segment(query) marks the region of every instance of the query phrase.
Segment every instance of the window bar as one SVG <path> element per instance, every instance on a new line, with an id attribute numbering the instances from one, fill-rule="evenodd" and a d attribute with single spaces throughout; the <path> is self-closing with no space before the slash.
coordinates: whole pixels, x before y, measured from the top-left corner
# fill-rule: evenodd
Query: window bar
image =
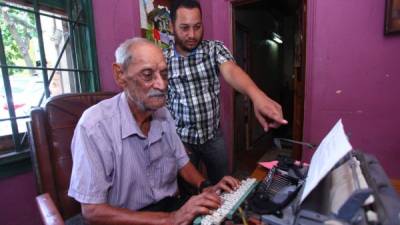
<path id="1" fill-rule="evenodd" d="M 49 86 L 54 76 L 56 71 L 59 71 L 57 70 L 53 70 L 48 80 L 47 86 L 44 81 L 44 85 L 46 85 L 45 90 L 45 93 L 42 94 L 42 95 L 37 106 L 40 106 L 44 98 L 44 94 L 45 94 L 47 98 L 50 97 Z M 69 35 L 65 41 L 62 50 L 60 51 L 60 55 L 59 55 L 54 67 L 55 69 L 58 67 L 66 48 L 70 39 L 71 35 Z M 79 20 L 81 13 L 82 15 L 82 9 L 77 16 L 77 17 L 75 21 L 70 29 L 70 32 L 74 30 L 78 20 Z M 43 74 L 46 74 L 46 79 L 47 77 L 47 61 L 46 63 L 46 69 L 43 68 L 42 70 L 43 70 Z M 24 134 L 21 140 L 21 146 L 26 137 L 26 134 Z M 37 9 L 37 0 L 35 0 L 35 9 Z M 40 29 L 40 36 L 42 39 L 41 30 L 41 26 Z M 37 23 L 37 26 L 40 26 L 40 20 L 38 25 Z M 39 35 L 39 27 L 38 29 L 38 37 Z M 42 62 L 42 67 L 43 67 L 43 63 Z M 46 93 L 47 90 L 48 93 Z M 43 38 L 42 41 L 43 43 Z"/>
<path id="2" fill-rule="evenodd" d="M 47 68 L 47 63 L 45 55 L 44 47 L 44 43 L 42 33 L 41 22 L 40 17 L 38 4 L 38 0 L 34 0 L 33 2 L 35 17 L 36 24 L 37 28 L 38 38 L 40 53 L 41 65 L 43 74 L 42 74 L 44 85 L 45 93 L 46 97 L 49 97 L 50 96 L 49 85 L 50 84 L 48 78 Z"/>
<path id="3" fill-rule="evenodd" d="M 1 67 L 15 69 L 27 69 L 36 70 L 40 70 L 43 68 L 41 67 L 34 67 L 24 66 L 6 65 L 1 65 Z M 77 69 L 59 68 L 51 68 L 47 67 L 47 70 L 66 71 L 71 71 L 86 72 L 90 72 L 93 70 L 87 69 Z"/>
<path id="4" fill-rule="evenodd" d="M 28 136 L 28 132 L 25 132 L 25 134 L 24 132 L 20 142 L 20 144 L 22 147 L 24 142 Z"/>
<path id="5" fill-rule="evenodd" d="M 35 10 L 33 10 L 25 8 L 12 5 L 10 5 L 6 3 L 0 1 L 0 6 L 8 7 L 14 9 L 31 13 L 35 13 Z M 70 19 L 62 17 L 49 14 L 38 11 L 39 15 L 44 16 L 46 16 L 52 18 L 57 19 L 68 22 L 74 21 Z M 80 25 L 88 25 L 85 23 L 80 21 L 76 22 Z"/>
<path id="6" fill-rule="evenodd" d="M 71 28 L 70 29 L 70 34 L 65 42 L 55 65 L 54 68 L 57 68 L 61 60 L 63 54 L 66 48 L 72 34 L 73 30 L 74 30 L 77 23 L 73 23 Z M 48 81 L 47 88 L 48 91 L 48 86 L 53 78 L 55 73 L 58 70 L 53 70 L 53 71 Z M 44 99 L 44 95 L 43 93 L 39 101 L 38 105 L 39 107 L 42 103 Z M 77 16 L 76 21 L 80 19 L 79 18 L 82 12 L 82 9 Z M 48 97 L 51 95 L 47 95 L 46 93 L 46 97 Z"/>
<path id="7" fill-rule="evenodd" d="M 14 117 L 4 118 L 0 119 L 0 122 L 12 120 L 23 119 L 29 118 L 31 116 L 18 116 Z"/>
<path id="8" fill-rule="evenodd" d="M 11 118 L 15 118 L 16 116 L 13 102 L 11 85 L 10 84 L 8 69 L 5 67 L 1 67 L 2 72 L 5 91 L 6 92 L 7 102 L 9 113 Z M 17 152 L 22 150 L 21 148 L 19 135 L 17 121 L 16 119 L 11 119 L 10 122 L 11 122 L 12 134 L 13 139 L 16 149 Z M 7 65 L 3 40 L 3 35 L 1 29 L 0 30 L 0 61 L 1 65 Z"/>
<path id="9" fill-rule="evenodd" d="M 83 51 L 84 49 L 82 46 L 82 42 L 75 42 L 76 57 L 77 63 L 80 66 L 84 65 Z M 80 90 L 83 92 L 87 91 L 87 78 L 84 73 L 79 73 L 79 82 Z M 82 39 L 82 29 L 77 29 L 75 33 L 74 37 L 79 37 L 77 38 Z"/>
<path id="10" fill-rule="evenodd" d="M 73 29 L 72 28 L 70 32 L 71 42 L 71 47 L 73 63 L 76 68 L 79 68 L 79 66 L 77 62 L 76 48 L 75 43 L 75 33 Z M 75 86 L 75 90 L 81 90 L 80 87 L 80 85 L 79 72 L 75 73 L 74 74 Z M 73 17 L 72 10 L 71 1 L 67 1 L 66 4 L 67 11 L 69 18 L 71 18 Z M 72 27 L 73 23 L 72 25 L 70 21 L 69 23 L 69 27 Z"/>
<path id="11" fill-rule="evenodd" d="M 88 69 L 76 69 L 58 68 L 47 68 L 47 70 L 65 71 L 76 72 L 75 74 L 79 73 L 80 72 L 86 72 L 93 73 L 93 71 Z M 32 67 L 20 66 L 16 66 L 0 65 L 0 67 L 4 68 L 8 68 L 25 69 L 43 69 L 40 67 Z M 40 106 L 42 103 L 44 99 L 44 93 L 42 93 L 42 95 L 37 105 L 38 106 Z M 0 119 L 0 122 L 4 120 Z M 76 79 L 78 79 L 77 77 Z M 19 118 L 18 116 L 17 118 Z M 50 81 L 51 83 L 51 80 Z"/>
<path id="12" fill-rule="evenodd" d="M 95 38 L 91 39 L 92 34 L 94 38 L 95 36 L 94 26 L 87 25 L 86 40 L 87 43 L 90 50 L 89 59 L 89 63 L 91 71 L 89 74 L 90 74 L 92 86 L 91 91 L 96 91 L 99 89 L 100 85 L 100 81 L 98 76 L 95 75 L 99 74 L 98 72 L 98 65 L 96 49 L 96 40 Z M 88 24 L 94 24 L 93 17 L 93 11 L 91 10 L 86 10 L 86 17 L 84 18 L 87 18 L 85 22 Z M 83 8 L 89 9 L 93 9 L 92 1 L 90 0 L 82 0 L 84 5 Z"/>
<path id="13" fill-rule="evenodd" d="M 59 55 L 54 67 L 55 68 L 57 68 L 58 67 L 64 53 L 69 41 L 70 41 L 71 37 L 71 35 L 73 31 L 74 30 L 77 23 L 73 23 L 71 28 L 70 29 L 70 33 L 64 43 L 62 50 L 60 51 L 60 55 Z M 53 71 L 50 76 L 49 81 L 49 85 L 52 80 L 57 70 L 53 70 Z M 82 11 L 80 11 L 76 19 L 76 21 L 80 19 L 79 18 L 81 14 Z"/>
<path id="14" fill-rule="evenodd" d="M 39 107 L 42 103 L 44 99 L 44 92 L 43 92 L 38 103 L 38 105 Z"/>

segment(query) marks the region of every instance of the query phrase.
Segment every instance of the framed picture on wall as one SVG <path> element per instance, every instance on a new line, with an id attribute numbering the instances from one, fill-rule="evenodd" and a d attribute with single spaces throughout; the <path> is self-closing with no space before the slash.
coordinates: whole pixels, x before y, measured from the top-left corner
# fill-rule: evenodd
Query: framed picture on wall
<path id="1" fill-rule="evenodd" d="M 173 38 L 172 33 L 169 26 L 169 16 L 170 12 L 169 10 L 170 4 L 170 0 L 138 0 L 140 3 L 140 8 L 141 28 L 142 36 L 152 41 L 162 48 L 167 48 L 173 42 Z"/>
<path id="2" fill-rule="evenodd" d="M 385 28 L 384 32 L 387 36 L 387 34 L 400 33 L 400 0 L 386 0 L 386 4 L 385 21 Z"/>

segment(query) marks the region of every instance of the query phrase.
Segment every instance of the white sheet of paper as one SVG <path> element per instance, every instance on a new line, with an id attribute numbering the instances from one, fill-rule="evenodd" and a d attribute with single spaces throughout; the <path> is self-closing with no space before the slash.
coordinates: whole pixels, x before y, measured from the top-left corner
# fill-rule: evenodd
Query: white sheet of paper
<path id="1" fill-rule="evenodd" d="M 323 140 L 317 149 L 312 157 L 309 170 L 306 178 L 305 185 L 301 198 L 300 203 L 301 203 L 327 174 L 335 165 L 338 161 L 350 151 L 351 151 L 352 147 L 347 138 L 344 131 L 343 126 L 341 118 Z"/>

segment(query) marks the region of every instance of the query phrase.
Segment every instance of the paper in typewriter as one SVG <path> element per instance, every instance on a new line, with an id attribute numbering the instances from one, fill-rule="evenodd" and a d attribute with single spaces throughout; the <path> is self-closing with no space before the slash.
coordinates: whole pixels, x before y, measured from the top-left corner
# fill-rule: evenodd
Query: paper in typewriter
<path id="1" fill-rule="evenodd" d="M 347 138 L 344 131 L 343 126 L 341 118 L 323 140 L 313 155 L 311 161 L 303 192 L 301 198 L 300 203 L 305 199 L 318 184 L 322 180 L 341 158 L 351 151 L 352 147 Z"/>

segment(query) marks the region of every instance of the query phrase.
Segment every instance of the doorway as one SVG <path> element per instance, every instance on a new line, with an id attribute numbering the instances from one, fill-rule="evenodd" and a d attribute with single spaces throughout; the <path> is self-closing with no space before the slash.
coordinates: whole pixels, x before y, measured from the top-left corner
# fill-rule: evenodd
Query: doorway
<path id="1" fill-rule="evenodd" d="M 273 158 L 280 153 L 273 145 L 274 138 L 284 138 L 302 141 L 304 94 L 305 36 L 306 0 L 244 0 L 232 2 L 234 56 L 237 62 L 250 76 L 257 86 L 273 99 L 281 104 L 285 118 L 289 124 L 265 133 L 259 124 L 255 117 L 251 101 L 246 96 L 234 91 L 234 165 L 236 170 L 253 170 L 258 160 L 262 157 Z M 284 152 L 289 152 L 292 158 L 301 159 L 301 146 L 286 144 Z"/>

